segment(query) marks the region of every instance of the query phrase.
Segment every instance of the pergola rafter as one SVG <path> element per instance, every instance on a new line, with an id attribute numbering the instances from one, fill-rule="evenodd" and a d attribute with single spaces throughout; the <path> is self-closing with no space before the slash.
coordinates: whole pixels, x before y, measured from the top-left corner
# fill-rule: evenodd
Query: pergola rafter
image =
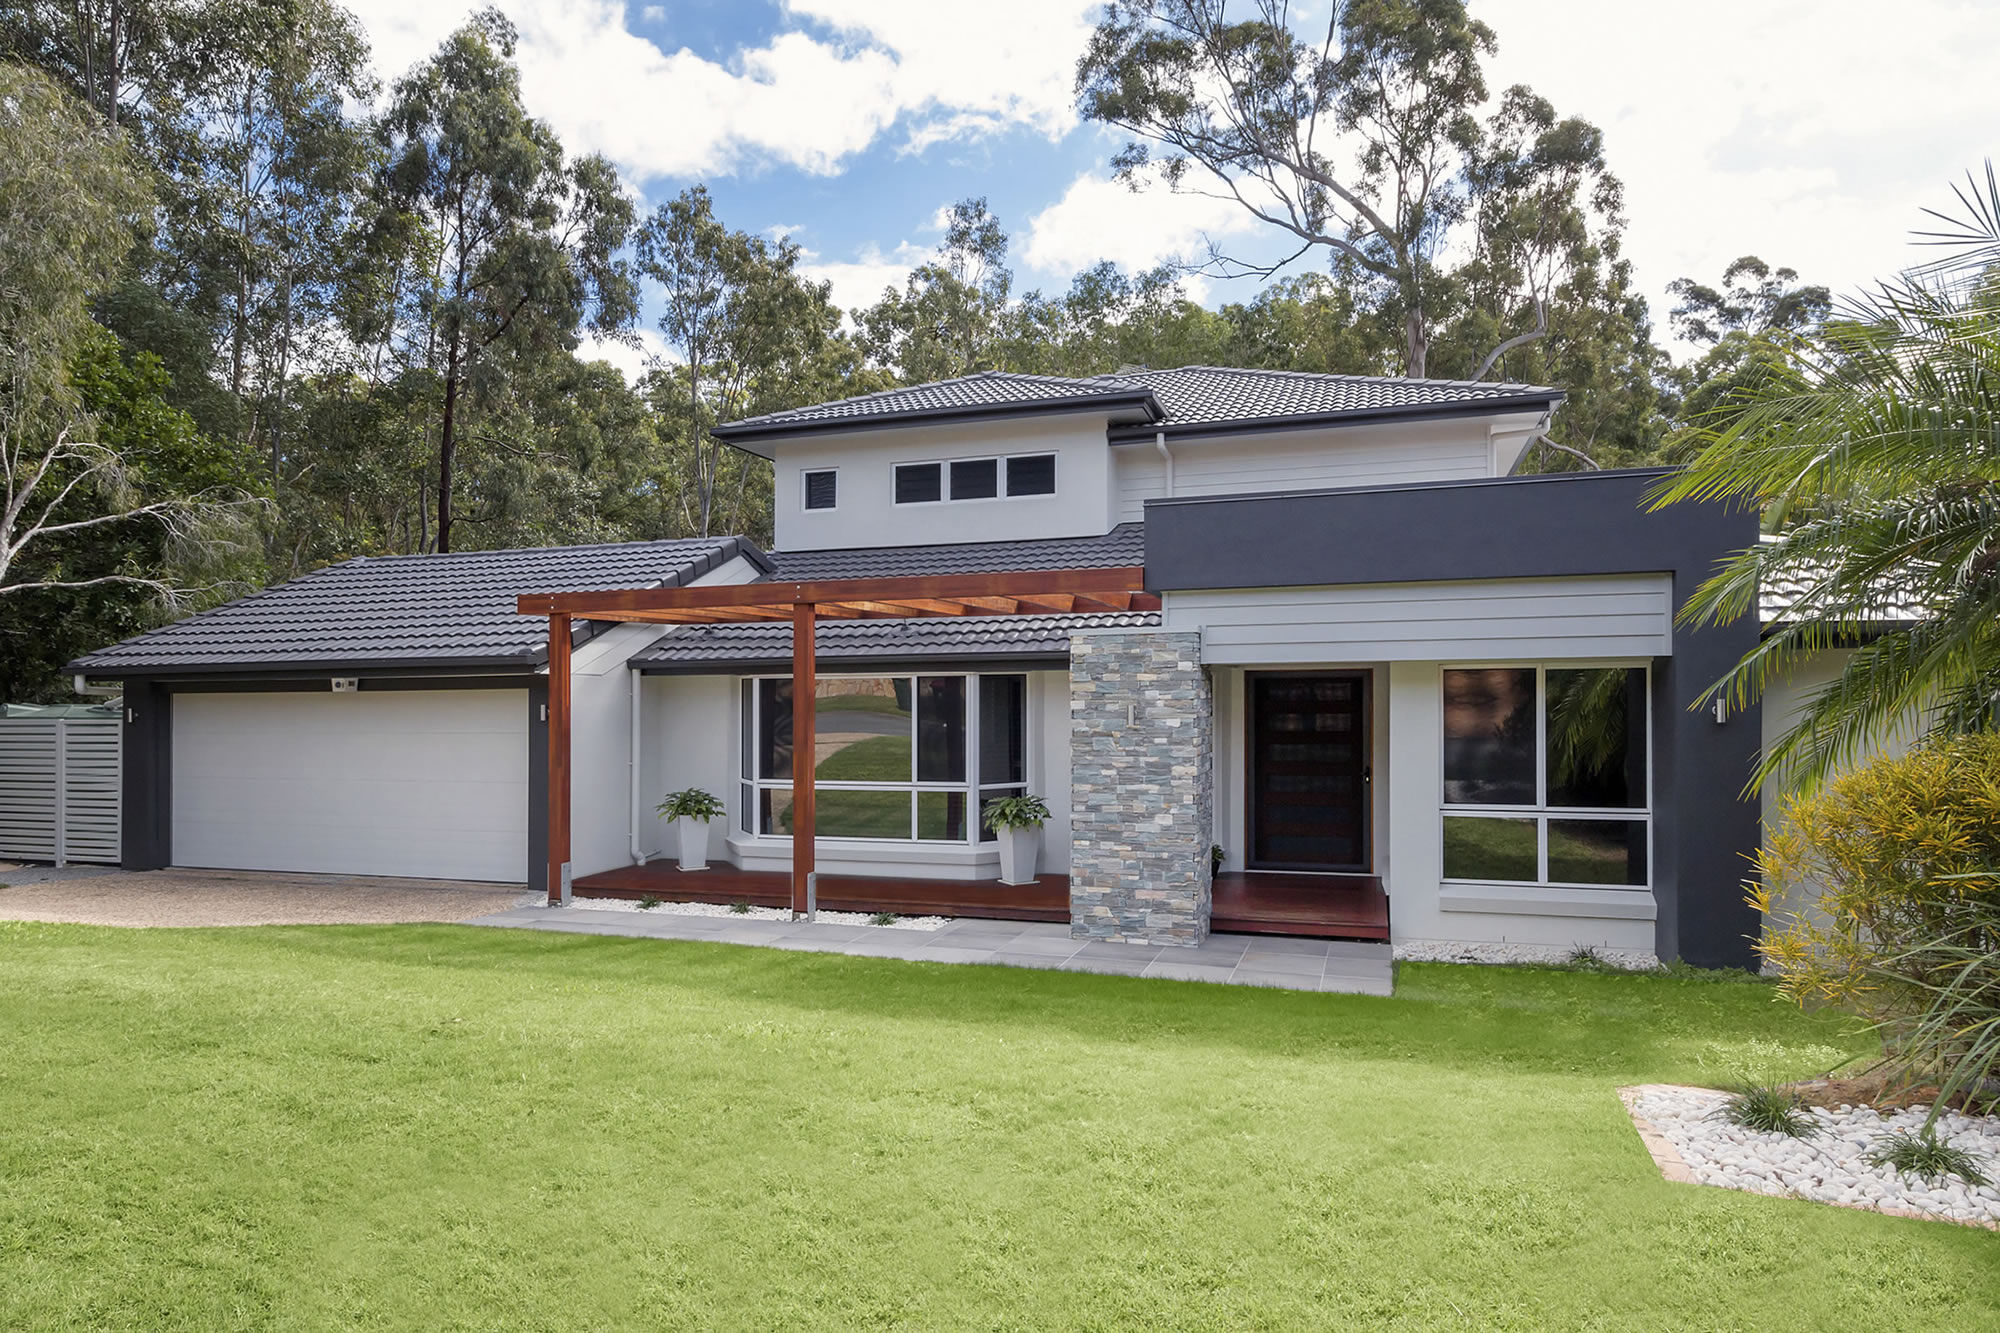
<path id="1" fill-rule="evenodd" d="M 571 847 L 570 664 L 573 620 L 709 625 L 791 621 L 793 628 L 793 834 L 792 911 L 808 912 L 814 871 L 816 732 L 816 623 L 821 619 L 905 619 L 1149 611 L 1160 609 L 1160 598 L 1145 591 L 1142 567 L 838 580 L 521 595 L 516 602 L 519 614 L 546 617 L 549 623 L 548 790 L 548 891 L 551 904 L 562 902 L 570 873 Z"/>

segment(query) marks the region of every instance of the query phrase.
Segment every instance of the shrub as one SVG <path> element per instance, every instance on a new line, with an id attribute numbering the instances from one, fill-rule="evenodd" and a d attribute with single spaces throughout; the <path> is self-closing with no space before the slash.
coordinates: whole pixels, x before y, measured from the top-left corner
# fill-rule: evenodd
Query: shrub
<path id="1" fill-rule="evenodd" d="M 1806 1111 L 1800 1096 L 1785 1088 L 1773 1085 L 1747 1084 L 1732 1088 L 1730 1098 L 1712 1113 L 1712 1117 L 1749 1130 L 1798 1138 L 1810 1137 L 1821 1132 L 1821 1127 Z"/>
<path id="2" fill-rule="evenodd" d="M 661 819 L 688 817 L 707 822 L 724 814 L 727 808 L 718 797 L 701 788 L 690 788 L 668 794 L 656 808 L 656 812 Z"/>
<path id="3" fill-rule="evenodd" d="M 1899 1130 L 1883 1135 L 1867 1151 L 1864 1158 L 1870 1165 L 1891 1167 L 1902 1175 L 1921 1179 L 1934 1187 L 1950 1175 L 1957 1175 L 1969 1185 L 1984 1186 L 1990 1182 L 1979 1168 L 1977 1157 L 1938 1138 L 1933 1126 L 1927 1125 L 1919 1130 Z"/>
<path id="4" fill-rule="evenodd" d="M 1811 794 L 1785 801 L 1782 821 L 1760 854 L 1751 899 L 1768 923 L 1758 950 L 1779 974 L 1782 991 L 1799 1003 L 1831 1003 L 1859 1012 L 1879 1027 L 1893 1068 L 1909 1080 L 1939 1079 L 1938 1107 L 1954 1094 L 1987 1095 L 2000 1064 L 2000 734 L 1958 737 L 1868 764 Z"/>

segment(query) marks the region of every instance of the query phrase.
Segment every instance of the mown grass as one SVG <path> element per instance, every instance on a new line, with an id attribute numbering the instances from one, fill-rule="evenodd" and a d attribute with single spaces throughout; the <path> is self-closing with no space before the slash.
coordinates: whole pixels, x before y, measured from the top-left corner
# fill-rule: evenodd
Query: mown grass
<path id="1" fill-rule="evenodd" d="M 1663 1328 L 1981 1327 L 2000 1306 L 2000 1236 L 1662 1181 L 1612 1092 L 1639 1079 L 1725 1082 L 1751 1067 L 1779 1076 L 1826 1068 L 1859 1047 L 1843 1026 L 1784 1008 L 1764 985 L 1697 978 L 1406 966 L 1391 1000 L 470 928 L 313 928 L 149 932 L 7 924 L 0 947 L 0 1327 L 558 1327 L 1039 1326 Z"/>

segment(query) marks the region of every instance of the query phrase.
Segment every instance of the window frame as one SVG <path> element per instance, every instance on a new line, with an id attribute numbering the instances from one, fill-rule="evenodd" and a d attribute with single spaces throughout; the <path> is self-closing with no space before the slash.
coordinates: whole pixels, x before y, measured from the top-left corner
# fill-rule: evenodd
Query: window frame
<path id="1" fill-rule="evenodd" d="M 803 512 L 814 513 L 832 512 L 838 509 L 840 488 L 838 467 L 801 469 L 801 508 Z M 823 506 L 816 506 L 811 503 L 811 484 L 812 478 L 823 475 L 832 477 L 834 486 L 834 503 Z"/>
<path id="2" fill-rule="evenodd" d="M 1045 500 L 1054 498 L 1059 494 L 1060 452 L 1053 449 L 1019 454 L 990 454 L 897 461 L 891 464 L 891 502 L 893 507 L 918 507 L 937 504 L 976 505 L 1022 500 Z M 994 495 L 959 498 L 952 495 L 952 471 L 958 464 L 992 462 L 995 466 L 995 491 Z M 1014 494 L 1009 488 L 1010 466 L 1016 459 L 1049 459 L 1051 484 L 1049 491 Z M 934 500 L 901 500 L 897 494 L 900 474 L 903 469 L 937 468 L 939 481 L 939 497 Z"/>
<path id="3" fill-rule="evenodd" d="M 1488 804 L 1456 803 L 1445 800 L 1447 746 L 1450 740 L 1441 711 L 1438 735 L 1439 882 L 1449 884 L 1499 885 L 1511 888 L 1651 892 L 1655 880 L 1654 793 L 1654 731 L 1651 662 L 1641 659 L 1558 661 L 1554 662 L 1502 661 L 1451 662 L 1441 665 L 1437 693 L 1442 711 L 1446 673 L 1453 671 L 1499 670 L 1534 670 L 1534 785 L 1536 800 L 1533 804 Z M 1643 683 L 1645 756 L 1643 801 L 1630 807 L 1585 807 L 1551 806 L 1548 802 L 1547 745 L 1548 708 L 1547 679 L 1549 670 L 1640 670 Z M 1551 822 L 1642 823 L 1646 840 L 1645 875 L 1642 884 L 1611 884 L 1551 880 L 1549 862 L 1549 827 Z M 1531 880 L 1480 879 L 1446 875 L 1443 868 L 1444 821 L 1453 818 L 1484 818 L 1534 822 L 1536 834 L 1536 877 Z"/>
<path id="4" fill-rule="evenodd" d="M 948 503 L 948 469 L 944 460 L 913 460 L 892 464 L 891 501 L 893 506 L 917 506 Z M 900 495 L 900 475 L 905 469 L 936 468 L 938 476 L 938 498 L 930 500 L 903 500 Z"/>
<path id="5" fill-rule="evenodd" d="M 1024 738 L 1031 736 L 1032 694 L 1025 671 L 969 672 L 939 671 L 902 672 L 849 671 L 821 674 L 817 680 L 908 680 L 913 688 L 910 720 L 911 778 L 908 782 L 814 781 L 814 791 L 888 791 L 909 793 L 910 824 L 907 837 L 887 838 L 817 835 L 815 841 L 868 846 L 892 845 L 916 848 L 957 848 L 974 850 L 994 844 L 986 835 L 980 816 L 986 799 L 1024 794 L 1030 789 L 1029 749 L 1024 743 L 1020 782 L 984 784 L 980 779 L 980 681 L 987 677 L 1016 676 L 1023 678 L 1021 707 Z M 772 843 L 790 844 L 793 834 L 759 831 L 763 791 L 793 791 L 792 775 L 764 779 L 755 772 L 763 740 L 762 681 L 792 681 L 791 674 L 774 672 L 738 677 L 736 693 L 739 722 L 735 761 L 739 806 L 733 829 L 734 836 Z M 965 760 L 962 780 L 954 782 L 925 782 L 917 779 L 918 680 L 956 678 L 963 682 L 965 709 Z M 919 838 L 920 798 L 927 793 L 960 794 L 966 798 L 967 835 L 957 839 Z"/>
<path id="6" fill-rule="evenodd" d="M 1001 496 L 1008 499 L 1033 499 L 1054 497 L 1059 492 L 1059 453 L 1052 450 L 1006 456 L 999 489 Z M 1024 492 L 1017 494 L 1012 490 L 1012 464 L 1017 460 L 1026 460 L 1046 458 L 1050 461 L 1050 485 L 1047 491 Z"/>

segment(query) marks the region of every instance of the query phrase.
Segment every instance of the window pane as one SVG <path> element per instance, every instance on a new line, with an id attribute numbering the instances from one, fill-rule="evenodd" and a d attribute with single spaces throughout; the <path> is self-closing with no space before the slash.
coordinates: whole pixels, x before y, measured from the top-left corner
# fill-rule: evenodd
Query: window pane
<path id="1" fill-rule="evenodd" d="M 764 778 L 792 778 L 792 748 L 791 681 L 767 678 L 757 681 L 758 706 L 761 723 L 757 739 L 757 775 Z"/>
<path id="2" fill-rule="evenodd" d="M 763 788 L 758 791 L 759 807 L 758 834 L 788 836 L 793 832 L 792 821 L 792 791 L 788 788 L 783 789 Z"/>
<path id="3" fill-rule="evenodd" d="M 836 506 L 837 490 L 836 472 L 829 470 L 808 472 L 804 474 L 805 509 L 832 509 Z"/>
<path id="4" fill-rule="evenodd" d="M 1535 882 L 1537 875 L 1537 831 L 1534 819 L 1446 817 L 1443 822 L 1443 878 L 1485 881 Z"/>
<path id="5" fill-rule="evenodd" d="M 1449 804 L 1535 805 L 1535 671 L 1531 668 L 1444 670 L 1444 799 Z"/>
<path id="6" fill-rule="evenodd" d="M 1040 495 L 1055 493 L 1055 456 L 1050 454 L 1008 458 L 1007 463 L 1007 492 L 1009 496 Z"/>
<path id="7" fill-rule="evenodd" d="M 911 794 L 908 790 L 892 791 L 857 791 L 820 788 L 816 793 L 815 825 L 817 836 L 908 840 L 911 836 Z"/>
<path id="8" fill-rule="evenodd" d="M 757 789 L 747 783 L 740 784 L 738 826 L 744 832 L 753 834 L 760 831 L 757 822 Z"/>
<path id="9" fill-rule="evenodd" d="M 917 779 L 922 782 L 962 782 L 966 781 L 965 762 L 965 678 L 961 676 L 917 677 Z"/>
<path id="10" fill-rule="evenodd" d="M 917 836 L 919 840 L 964 842 L 967 833 L 966 820 L 967 796 L 962 792 L 919 792 L 917 796 Z"/>
<path id="11" fill-rule="evenodd" d="M 980 739 L 979 780 L 986 785 L 1025 782 L 1024 704 L 1026 677 L 1018 675 L 980 677 Z"/>
<path id="12" fill-rule="evenodd" d="M 754 744 L 756 698 L 753 681 L 746 679 L 741 682 L 740 701 L 740 715 L 742 727 L 739 776 L 748 778 L 756 776 Z"/>
<path id="13" fill-rule="evenodd" d="M 938 501 L 941 497 L 941 465 L 934 464 L 900 465 L 895 469 L 895 502 L 899 504 Z"/>
<path id="14" fill-rule="evenodd" d="M 979 798 L 979 806 L 982 816 L 979 834 L 981 842 L 997 842 L 997 832 L 985 827 L 983 821 L 983 812 L 992 801 L 1004 797 L 1024 795 L 1025 788 L 1016 786 L 1012 788 L 982 789 Z"/>
<path id="15" fill-rule="evenodd" d="M 907 677 L 820 680 L 817 685 L 815 731 L 816 753 L 815 774 L 819 781 L 910 782 L 912 775 L 912 680 Z"/>
<path id="16" fill-rule="evenodd" d="M 952 462 L 951 466 L 951 499 L 956 500 L 995 498 L 998 493 L 998 461 L 993 459 Z"/>
<path id="17" fill-rule="evenodd" d="M 1548 669 L 1547 674 L 1547 804 L 1553 807 L 1644 808 L 1647 789 L 1646 720 L 1646 672 L 1639 668 Z"/>
<path id="18" fill-rule="evenodd" d="M 1549 881 L 1555 883 L 1631 886 L 1644 886 L 1647 882 L 1647 821 L 1603 820 L 1549 820 Z"/>

